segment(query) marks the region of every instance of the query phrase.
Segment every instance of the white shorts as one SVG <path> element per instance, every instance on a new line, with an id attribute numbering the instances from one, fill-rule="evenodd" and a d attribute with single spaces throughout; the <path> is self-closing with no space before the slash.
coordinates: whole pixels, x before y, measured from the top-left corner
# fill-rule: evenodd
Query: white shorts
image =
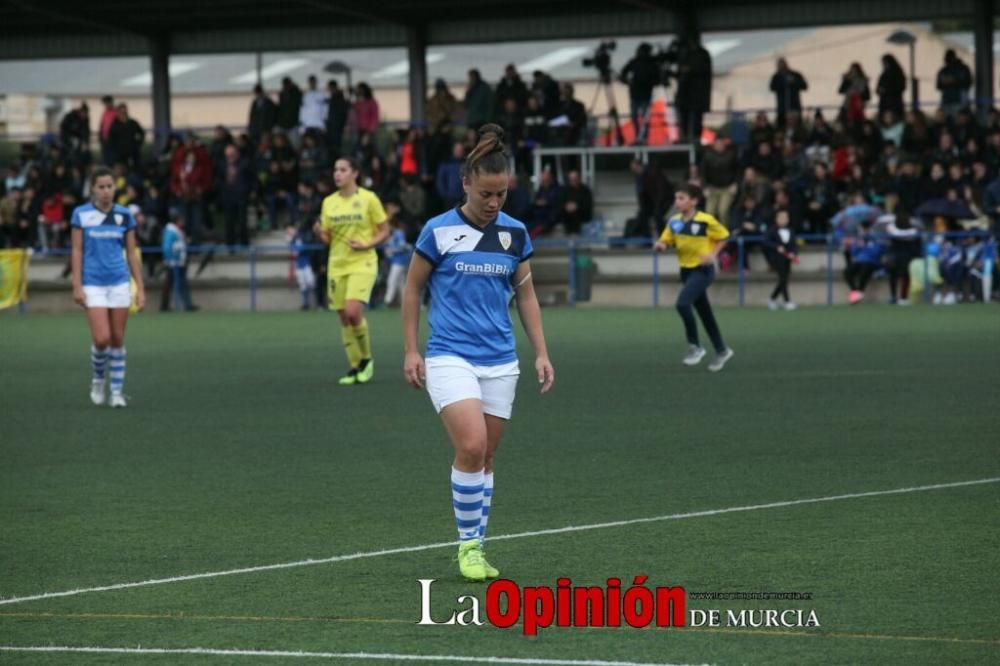
<path id="1" fill-rule="evenodd" d="M 315 276 L 311 266 L 307 266 L 303 268 L 296 268 L 295 273 L 296 278 L 299 289 L 301 291 L 315 288 Z"/>
<path id="2" fill-rule="evenodd" d="M 453 356 L 437 356 L 425 359 L 426 386 L 436 411 L 440 413 L 442 409 L 452 403 L 467 399 L 478 399 L 482 404 L 483 412 L 504 419 L 510 419 L 519 372 L 519 366 L 516 360 L 505 364 L 493 366 L 473 366 L 464 359 Z"/>
<path id="3" fill-rule="evenodd" d="M 131 304 L 131 294 L 129 281 L 120 284 L 111 286 L 98 286 L 84 285 L 83 287 L 85 298 L 85 303 L 88 308 L 129 308 Z"/>

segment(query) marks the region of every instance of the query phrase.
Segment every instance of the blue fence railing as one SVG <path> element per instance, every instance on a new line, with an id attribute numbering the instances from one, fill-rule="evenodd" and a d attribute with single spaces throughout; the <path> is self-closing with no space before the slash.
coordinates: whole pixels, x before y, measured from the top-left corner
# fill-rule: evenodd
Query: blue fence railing
<path id="1" fill-rule="evenodd" d="M 536 248 L 564 250 L 567 256 L 566 284 L 568 288 L 567 305 L 576 306 L 583 280 L 592 280 L 594 268 L 589 256 L 593 249 L 647 250 L 650 258 L 651 307 L 660 307 L 660 288 L 663 278 L 663 271 L 660 266 L 661 254 L 652 249 L 653 239 L 639 238 L 597 238 L 591 239 L 538 239 L 533 242 Z M 989 231 L 977 230 L 973 231 L 938 233 L 924 232 L 920 234 L 921 248 L 919 258 L 923 259 L 923 282 L 928 288 L 923 289 L 922 298 L 929 303 L 931 298 L 932 262 L 927 260 L 944 241 L 982 243 L 978 256 L 982 264 L 980 271 L 984 278 L 991 278 L 996 266 L 997 240 Z M 208 254 L 246 256 L 247 264 L 249 310 L 256 311 L 260 286 L 259 265 L 262 258 L 292 258 L 292 250 L 286 245 L 267 244 L 240 246 L 216 245 L 195 245 L 188 248 L 189 266 L 197 256 L 203 259 Z M 797 238 L 813 248 L 822 247 L 827 306 L 834 305 L 835 266 L 834 255 L 844 249 L 842 235 L 832 234 L 800 234 Z M 748 279 L 745 262 L 748 245 L 762 243 L 766 238 L 761 235 L 737 235 L 730 240 L 735 250 L 734 264 L 737 282 L 737 305 L 745 307 Z M 35 256 L 47 257 L 68 257 L 70 251 L 66 248 L 36 251 Z M 144 255 L 163 254 L 159 246 L 140 247 Z M 302 251 L 324 251 L 324 245 L 314 244 L 301 247 Z M 890 237 L 885 234 L 873 234 L 875 239 L 887 243 Z"/>

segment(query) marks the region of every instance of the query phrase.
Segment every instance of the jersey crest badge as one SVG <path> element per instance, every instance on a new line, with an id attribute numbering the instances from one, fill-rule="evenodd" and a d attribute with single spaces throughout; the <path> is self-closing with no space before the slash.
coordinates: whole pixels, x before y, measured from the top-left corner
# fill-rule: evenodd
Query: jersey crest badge
<path id="1" fill-rule="evenodd" d="M 675 234 L 679 234 L 683 231 L 684 227 L 684 223 L 680 220 L 673 220 L 670 224 L 671 231 Z"/>
<path id="2" fill-rule="evenodd" d="M 510 233 L 506 231 L 499 231 L 498 234 L 498 238 L 501 245 L 504 250 L 506 250 L 510 248 L 512 242 L 512 238 Z"/>
<path id="3" fill-rule="evenodd" d="M 124 216 L 121 214 L 115 214 L 114 217 L 115 223 L 120 226 L 124 223 Z"/>
<path id="4" fill-rule="evenodd" d="M 701 225 L 698 223 L 692 223 L 690 226 L 692 235 L 697 235 L 701 228 Z"/>

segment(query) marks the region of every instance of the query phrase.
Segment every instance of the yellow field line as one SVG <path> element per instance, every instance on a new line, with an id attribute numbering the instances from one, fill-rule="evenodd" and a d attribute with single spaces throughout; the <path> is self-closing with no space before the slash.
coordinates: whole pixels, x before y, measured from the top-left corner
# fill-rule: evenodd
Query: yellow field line
<path id="1" fill-rule="evenodd" d="M 280 622 L 329 622 L 391 624 L 417 624 L 414 620 L 379 618 L 320 616 L 266 616 L 244 615 L 196 615 L 180 613 L 147 614 L 135 613 L 108 613 L 0 612 L 0 618 L 68 619 L 183 620 L 214 621 Z M 991 645 L 1000 645 L 1000 639 L 981 639 L 938 636 L 906 636 L 864 633 L 768 630 L 717 628 L 675 628 L 668 631 L 783 637 L 839 638 L 850 639 L 960 643 Z M 628 630 L 628 627 L 573 627 L 576 629 Z M 657 630 L 653 626 L 646 630 Z"/>

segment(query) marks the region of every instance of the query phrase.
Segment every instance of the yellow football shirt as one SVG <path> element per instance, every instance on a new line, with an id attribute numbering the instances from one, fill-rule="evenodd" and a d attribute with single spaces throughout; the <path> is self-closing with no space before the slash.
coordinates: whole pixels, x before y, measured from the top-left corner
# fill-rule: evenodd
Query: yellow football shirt
<path id="1" fill-rule="evenodd" d="M 363 250 L 353 250 L 347 243 L 352 240 L 368 243 L 374 237 L 377 227 L 386 221 L 386 215 L 378 197 L 370 191 L 359 187 L 355 193 L 346 199 L 337 191 L 324 199 L 321 210 L 321 226 L 330 236 L 330 248 L 328 274 L 339 276 L 350 274 L 376 274 L 378 268 L 377 255 L 375 249 Z"/>
<path id="2" fill-rule="evenodd" d="M 713 216 L 699 210 L 690 221 L 686 221 L 679 215 L 672 217 L 668 222 L 661 236 L 660 241 L 676 247 L 680 266 L 684 268 L 693 268 L 699 266 L 701 262 L 701 257 L 711 252 L 715 242 L 729 238 L 729 231 Z"/>

